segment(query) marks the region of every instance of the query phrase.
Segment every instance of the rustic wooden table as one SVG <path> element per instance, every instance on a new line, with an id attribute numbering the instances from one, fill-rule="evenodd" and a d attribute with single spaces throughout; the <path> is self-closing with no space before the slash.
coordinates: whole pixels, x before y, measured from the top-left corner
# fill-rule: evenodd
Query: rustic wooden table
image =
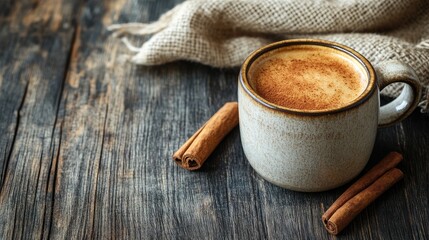
<path id="1" fill-rule="evenodd" d="M 206 120 L 227 101 L 236 101 L 237 75 L 239 69 L 217 69 L 190 62 L 177 62 L 155 67 L 137 67 L 123 61 L 127 50 L 117 39 L 111 38 L 105 27 L 112 23 L 133 21 L 144 22 L 156 20 L 159 15 L 181 1 L 131 1 L 1 0 L 0 8 L 0 239 L 80 239 L 85 238 L 108 239 L 112 238 L 133 239 L 332 239 L 323 226 L 320 219 L 323 212 L 348 186 L 321 193 L 302 193 L 285 190 L 267 183 L 252 170 L 246 160 L 241 147 L 238 128 L 228 135 L 211 156 L 200 171 L 189 172 L 176 166 L 171 159 L 172 153 Z M 342 239 L 429 239 L 429 118 L 416 110 L 409 119 L 398 125 L 379 130 L 374 151 L 368 166 L 372 166 L 392 149 L 403 153 L 405 159 L 399 166 L 405 174 L 405 179 L 396 185 L 360 214 L 338 237 Z"/>

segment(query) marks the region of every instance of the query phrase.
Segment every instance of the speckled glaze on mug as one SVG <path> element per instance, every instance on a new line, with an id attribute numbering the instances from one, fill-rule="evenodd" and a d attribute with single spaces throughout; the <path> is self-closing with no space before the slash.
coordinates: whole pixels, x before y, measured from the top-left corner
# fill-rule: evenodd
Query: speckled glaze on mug
<path id="1" fill-rule="evenodd" d="M 261 48 L 252 53 L 244 62 L 240 72 L 238 88 L 239 116 L 240 135 L 244 152 L 253 169 L 266 180 L 278 186 L 297 191 L 313 192 L 328 190 L 344 184 L 359 174 L 367 163 L 370 157 L 374 144 L 377 128 L 381 126 L 389 126 L 403 119 L 411 113 L 416 107 L 421 94 L 421 88 L 416 73 L 408 66 L 399 62 L 386 62 L 375 68 L 361 55 L 352 49 L 334 42 L 306 39 L 296 39 L 277 42 Z M 324 110 L 303 110 L 291 109 L 271 103 L 258 95 L 249 83 L 249 68 L 254 61 L 268 52 L 294 45 L 309 45 L 322 46 L 335 49 L 351 56 L 356 60 L 356 64 L 362 64 L 368 75 L 368 85 L 362 94 L 346 106 Z M 380 108 L 379 97 L 379 90 L 394 82 L 405 82 L 401 95 L 388 104 Z"/>

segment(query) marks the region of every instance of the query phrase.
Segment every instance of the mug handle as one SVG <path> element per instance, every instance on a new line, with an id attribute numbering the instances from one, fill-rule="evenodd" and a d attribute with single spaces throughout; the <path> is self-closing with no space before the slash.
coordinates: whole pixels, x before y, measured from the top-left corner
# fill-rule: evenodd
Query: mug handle
<path id="1" fill-rule="evenodd" d="M 413 69 L 409 65 L 395 60 L 383 62 L 376 66 L 375 69 L 377 74 L 378 84 L 380 91 L 391 83 L 400 82 L 404 83 L 404 86 L 399 96 L 389 103 L 380 107 L 378 126 L 381 127 L 385 127 L 390 126 L 401 121 L 409 115 L 411 114 L 418 104 L 421 96 L 422 88 L 417 75 Z"/>

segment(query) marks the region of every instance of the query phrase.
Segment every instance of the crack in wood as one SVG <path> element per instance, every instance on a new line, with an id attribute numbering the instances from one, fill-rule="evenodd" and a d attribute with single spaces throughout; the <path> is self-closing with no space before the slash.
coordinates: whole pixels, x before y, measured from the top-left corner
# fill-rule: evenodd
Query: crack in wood
<path id="1" fill-rule="evenodd" d="M 4 186 L 6 183 L 6 179 L 8 175 L 7 173 L 8 171 L 10 159 L 11 159 L 15 144 L 16 137 L 18 133 L 19 129 L 20 119 L 21 112 L 27 95 L 30 81 L 29 79 L 26 84 L 22 98 L 19 106 L 16 112 L 16 123 L 12 140 L 12 142 L 9 153 L 6 159 L 5 158 L 5 163 L 3 169 L 3 176 L 2 183 L 0 187 L 0 196 L 2 195 Z"/>
<path id="2" fill-rule="evenodd" d="M 47 231 L 46 239 L 49 239 L 52 228 L 54 213 L 56 189 L 57 184 L 58 180 L 58 162 L 60 157 L 61 151 L 61 146 L 63 130 L 63 121 L 60 122 L 59 133 L 59 137 L 57 153 L 55 156 L 55 134 L 61 107 L 61 101 L 63 98 L 64 90 L 66 81 L 69 76 L 69 69 L 72 63 L 73 53 L 76 46 L 76 41 L 79 41 L 78 37 L 78 24 L 74 24 L 72 38 L 71 36 L 72 41 L 69 48 L 67 60 L 64 68 L 63 75 L 60 88 L 60 92 L 57 99 L 56 111 L 51 138 L 51 149 L 53 149 L 52 154 L 50 166 L 50 170 L 46 187 L 46 191 L 48 194 L 50 186 L 52 190 L 51 201 L 45 201 L 45 209 L 43 219 L 42 233 L 41 238 L 43 239 L 45 234 L 45 230 Z M 78 16 L 80 16 L 83 5 L 81 0 L 80 4 L 80 8 L 78 12 Z M 50 210 L 49 219 L 46 218 L 47 212 L 49 208 Z M 50 208 L 46 207 L 49 202 L 51 204 Z M 64 98 L 65 106 L 68 98 Z M 48 222 L 48 226 L 46 230 L 45 226 Z"/>
<path id="3" fill-rule="evenodd" d="M 24 208 L 22 209 L 26 209 L 23 212 L 23 218 L 19 220 L 27 219 L 26 218 L 26 216 L 28 212 L 27 211 L 28 198 L 26 197 L 24 200 Z M 31 178 L 27 178 L 26 188 L 25 193 L 29 194 L 29 190 L 30 182 Z M 21 230 L 21 237 L 23 237 L 25 235 L 26 225 L 24 225 Z M 37 195 L 35 194 L 34 194 L 35 196 Z M 17 210 L 16 212 L 18 212 Z"/>
<path id="4" fill-rule="evenodd" d="M 52 197 L 51 201 L 46 201 L 46 202 L 51 204 L 50 212 L 49 225 L 47 228 L 47 234 L 46 239 L 49 239 L 51 230 L 52 230 L 53 224 L 52 224 L 54 216 L 55 200 L 58 173 L 58 164 L 61 153 L 62 134 L 63 132 L 63 123 L 62 121 L 60 127 L 59 132 L 59 141 L 57 153 L 53 158 L 51 162 L 51 168 L 50 173 L 48 179 L 48 184 L 47 186 L 51 185 L 52 187 L 52 193 L 51 197 Z M 46 216 L 46 209 L 49 209 L 45 207 L 44 220 L 44 224 L 42 225 L 45 225 L 48 220 L 45 216 Z M 53 176 L 53 178 L 51 181 L 51 176 Z M 43 235 L 42 233 L 42 239 L 43 237 L 44 233 Z M 49 191 L 47 188 L 47 192 Z M 45 226 L 43 226 L 44 230 Z"/>

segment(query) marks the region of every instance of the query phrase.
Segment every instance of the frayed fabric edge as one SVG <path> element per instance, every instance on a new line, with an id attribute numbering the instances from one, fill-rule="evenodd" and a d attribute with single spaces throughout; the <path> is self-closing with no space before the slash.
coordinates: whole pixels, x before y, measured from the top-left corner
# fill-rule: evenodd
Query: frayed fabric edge
<path id="1" fill-rule="evenodd" d="M 426 39 L 422 41 L 415 46 L 418 48 L 429 49 L 429 39 Z"/>
<path id="2" fill-rule="evenodd" d="M 143 47 L 137 47 L 130 42 L 126 36 L 127 35 L 138 35 L 143 36 L 157 33 L 163 30 L 169 26 L 174 16 L 179 12 L 183 5 L 186 1 L 182 3 L 177 5 L 172 9 L 161 15 L 157 21 L 150 23 L 140 23 L 136 22 L 117 24 L 113 24 L 107 27 L 107 30 L 112 32 L 112 36 L 116 37 L 121 39 L 125 46 L 131 51 L 137 53 L 141 51 Z M 130 55 L 130 59 L 132 58 Z"/>

